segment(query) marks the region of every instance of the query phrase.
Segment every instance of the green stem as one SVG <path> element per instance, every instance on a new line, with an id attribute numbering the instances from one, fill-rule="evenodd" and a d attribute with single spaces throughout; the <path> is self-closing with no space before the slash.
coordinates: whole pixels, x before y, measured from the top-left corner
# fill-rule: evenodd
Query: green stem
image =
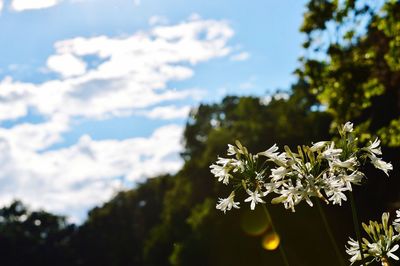
<path id="1" fill-rule="evenodd" d="M 283 261 L 285 266 L 289 266 L 289 263 L 285 252 L 282 244 L 280 242 L 279 246 L 279 250 Z M 277 231 L 276 230 L 274 225 L 270 214 L 268 210 L 265 205 L 266 204 L 262 204 L 264 210 L 271 225 L 272 231 L 277 234 L 279 235 Z"/>
<path id="2" fill-rule="evenodd" d="M 321 217 L 326 231 L 330 239 L 330 241 L 333 247 L 340 265 L 344 266 L 346 265 L 343 258 L 341 253 L 339 249 L 328 222 L 325 214 L 323 210 L 319 199 L 317 199 L 316 202 L 317 207 Z"/>
<path id="3" fill-rule="evenodd" d="M 355 229 L 360 251 L 362 264 L 360 264 L 364 266 L 364 253 L 362 248 L 361 235 L 360 227 L 359 225 L 357 212 L 354 198 L 353 193 L 350 193 L 350 198 L 352 213 L 353 218 L 354 228 Z"/>

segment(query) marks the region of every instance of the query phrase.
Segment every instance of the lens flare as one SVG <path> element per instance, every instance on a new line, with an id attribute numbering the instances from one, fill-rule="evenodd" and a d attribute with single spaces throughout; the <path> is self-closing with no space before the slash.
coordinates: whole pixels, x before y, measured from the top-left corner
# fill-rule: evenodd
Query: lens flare
<path id="1" fill-rule="evenodd" d="M 264 249 L 269 250 L 274 250 L 278 248 L 280 243 L 280 238 L 278 234 L 274 232 L 272 232 L 266 235 L 262 238 L 262 245 Z"/>
<path id="2" fill-rule="evenodd" d="M 241 215 L 241 225 L 244 232 L 252 236 L 257 236 L 261 235 L 270 227 L 270 223 L 268 218 L 264 210 L 260 207 L 256 207 L 253 211 L 249 210 L 243 211 Z"/>

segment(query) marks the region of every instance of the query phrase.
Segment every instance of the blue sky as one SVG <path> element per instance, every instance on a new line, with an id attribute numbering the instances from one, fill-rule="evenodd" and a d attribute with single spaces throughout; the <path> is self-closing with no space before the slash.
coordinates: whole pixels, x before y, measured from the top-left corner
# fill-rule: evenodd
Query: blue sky
<path id="1" fill-rule="evenodd" d="M 200 103 L 220 101 L 225 95 L 266 95 L 278 89 L 288 89 L 294 78 L 291 73 L 297 65 L 297 58 L 302 54 L 301 43 L 304 37 L 298 32 L 306 1 L 283 0 L 254 1 L 250 2 L 218 0 L 210 1 L 152 0 L 0 0 L 0 35 L 4 41 L 0 42 L 0 204 L 6 204 L 16 197 L 28 202 L 30 206 L 69 216 L 72 221 L 82 221 L 88 209 L 109 199 L 118 191 L 132 186 L 139 180 L 162 173 L 177 171 L 183 163 L 177 155 L 181 149 L 181 136 L 188 111 Z"/>

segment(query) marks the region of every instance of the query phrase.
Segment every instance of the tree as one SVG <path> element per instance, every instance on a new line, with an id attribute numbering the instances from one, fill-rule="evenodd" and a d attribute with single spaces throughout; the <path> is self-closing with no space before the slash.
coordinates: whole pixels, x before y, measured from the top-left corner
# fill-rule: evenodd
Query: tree
<path id="1" fill-rule="evenodd" d="M 169 175 L 151 178 L 140 184 L 134 189 L 120 192 L 111 200 L 100 207 L 97 207 L 90 211 L 88 219 L 82 224 L 73 240 L 74 249 L 80 252 L 76 255 L 80 265 L 105 265 L 109 266 L 114 265 L 144 265 L 143 258 L 144 243 L 148 237 L 150 231 L 154 225 L 160 222 L 160 213 L 162 212 L 164 195 L 169 189 L 171 178 Z"/>
<path id="2" fill-rule="evenodd" d="M 315 106 L 326 109 L 333 117 L 332 130 L 338 125 L 347 121 L 353 121 L 360 136 L 360 140 L 377 136 L 382 140 L 387 161 L 392 161 L 394 169 L 398 169 L 400 156 L 400 89 L 400 1 L 396 0 L 378 1 L 365 1 L 347 0 L 343 1 L 329 0 L 309 0 L 301 29 L 307 36 L 304 46 L 307 52 L 301 60 L 301 67 L 296 70 L 299 80 L 303 80 L 305 84 L 301 89 L 303 94 L 309 95 L 315 102 Z M 398 188 L 400 185 L 398 172 L 394 171 L 389 180 L 381 180 L 372 174 L 368 185 L 360 193 L 360 199 L 367 208 L 361 208 L 361 212 L 367 217 L 375 213 L 381 213 L 382 209 L 394 206 L 399 202 Z"/>
<path id="3" fill-rule="evenodd" d="M 64 217 L 58 216 L 42 211 L 29 211 L 26 206 L 19 201 L 14 201 L 13 203 L 0 209 L 0 236 L 1 264 L 9 266 L 26 265 L 39 265 L 43 266 L 48 265 L 73 265 L 74 254 L 70 246 L 70 241 L 75 229 L 74 225 L 68 225 Z"/>
<path id="4" fill-rule="evenodd" d="M 400 80 L 400 1 L 394 0 L 387 0 L 381 6 L 381 1 L 363 1 L 347 0 L 343 1 L 331 0 L 310 0 L 305 14 L 301 31 L 307 34 L 307 39 L 303 45 L 307 50 L 307 55 L 301 59 L 302 66 L 296 71 L 300 79 L 305 81 L 308 85 L 304 89 L 318 100 L 318 104 L 324 106 L 334 119 L 334 126 L 350 120 L 355 122 L 360 132 L 369 135 L 378 135 L 388 147 L 400 147 L 400 92 L 399 88 Z"/>

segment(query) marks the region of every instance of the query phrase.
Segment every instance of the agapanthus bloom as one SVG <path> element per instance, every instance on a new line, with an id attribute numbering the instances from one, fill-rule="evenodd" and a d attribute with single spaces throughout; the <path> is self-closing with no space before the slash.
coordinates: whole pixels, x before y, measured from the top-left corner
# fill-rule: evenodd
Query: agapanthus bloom
<path id="1" fill-rule="evenodd" d="M 258 153 L 258 155 L 261 155 L 267 157 L 271 159 L 277 158 L 277 155 L 280 153 L 276 152 L 279 149 L 275 143 L 272 147 L 267 150 L 263 152 Z"/>
<path id="2" fill-rule="evenodd" d="M 343 125 L 342 129 L 344 133 L 345 132 L 349 133 L 353 131 L 353 123 L 349 122 L 347 122 Z"/>
<path id="3" fill-rule="evenodd" d="M 330 160 L 334 160 L 336 159 L 342 154 L 343 150 L 341 149 L 335 149 L 334 147 L 335 143 L 333 142 L 331 142 L 331 145 L 326 149 L 322 152 L 323 157 L 326 159 Z"/>
<path id="4" fill-rule="evenodd" d="M 373 155 L 380 155 L 382 154 L 380 146 L 380 141 L 377 137 L 370 145 L 362 149 Z"/>
<path id="5" fill-rule="evenodd" d="M 228 197 L 224 199 L 220 198 L 218 203 L 216 207 L 218 209 L 219 209 L 225 213 L 226 213 L 227 210 L 232 210 L 230 209 L 235 208 L 239 209 L 239 202 L 235 202 L 234 200 L 235 194 L 233 191 Z"/>
<path id="6" fill-rule="evenodd" d="M 316 143 L 315 144 L 314 142 L 312 147 L 310 147 L 310 151 L 314 152 L 319 151 L 320 151 L 330 142 L 326 141 L 320 141 Z"/>
<path id="7" fill-rule="evenodd" d="M 267 177 L 265 173 L 264 164 L 260 160 L 260 156 L 249 153 L 245 147 L 241 143 L 237 141 L 235 146 L 229 144 L 227 154 L 229 158 L 218 157 L 217 163 L 210 165 L 212 175 L 218 178 L 218 181 L 228 184 L 232 181 L 235 188 L 242 188 L 250 196 L 244 200 L 246 202 L 250 202 L 250 208 L 254 211 L 256 203 L 266 203 L 261 198 L 266 195 L 266 191 L 263 191 L 265 183 L 264 181 Z M 227 198 L 223 199 L 220 198 L 216 208 L 225 212 L 227 210 L 238 207 L 238 202 L 233 202 L 234 192 Z M 265 152 L 265 155 L 278 158 L 274 152 L 278 149 L 275 145 Z"/>
<path id="8" fill-rule="evenodd" d="M 369 155 L 368 157 L 370 158 L 371 162 L 375 167 L 376 168 L 381 170 L 384 171 L 387 176 L 389 175 L 388 172 L 389 170 L 393 170 L 393 167 L 391 163 L 388 163 L 377 157 L 373 155 Z"/>
<path id="9" fill-rule="evenodd" d="M 211 173 L 212 173 L 217 177 L 219 182 L 224 182 L 222 183 L 227 184 L 229 183 L 229 179 L 231 176 L 230 172 L 229 174 L 230 169 L 225 166 L 215 165 L 211 165 Z"/>
<path id="10" fill-rule="evenodd" d="M 341 205 L 343 201 L 347 201 L 346 191 L 352 191 L 352 185 L 360 185 L 365 176 L 361 171 L 362 164 L 368 161 L 377 168 L 388 174 L 388 170 L 392 170 L 392 165 L 375 156 L 381 154 L 379 145 L 380 141 L 377 139 L 365 148 L 358 148 L 357 138 L 354 137 L 351 123 L 347 123 L 340 128 L 341 139 L 337 142 L 333 141 L 322 141 L 314 143 L 311 147 L 306 146 L 298 147 L 297 153 L 285 146 L 285 152 L 279 155 L 282 158 L 286 158 L 276 167 L 271 169 L 271 174 L 269 179 L 265 186 L 271 191 L 279 195 L 272 200 L 273 203 L 283 203 L 286 208 L 294 211 L 297 204 L 304 200 L 311 206 L 313 205 L 310 198 L 316 197 L 330 203 Z"/>
<path id="11" fill-rule="evenodd" d="M 362 168 L 367 161 L 388 175 L 388 171 L 392 170 L 392 165 L 379 158 L 381 154 L 380 142 L 377 138 L 364 147 L 359 147 L 358 140 L 354 135 L 352 123 L 348 122 L 339 128 L 340 139 L 335 141 L 319 141 L 310 146 L 298 146 L 297 151 L 293 151 L 285 145 L 285 152 L 280 152 L 276 144 L 264 151 L 253 155 L 238 141 L 233 145 L 228 145 L 227 158 L 219 157 L 216 163 L 210 166 L 212 172 L 219 181 L 228 184 L 232 183 L 236 191 L 241 190 L 249 195 L 245 201 L 251 203 L 249 208 L 254 209 L 257 203 L 264 203 L 263 197 L 269 194 L 276 194 L 271 203 L 281 203 L 288 209 L 295 211 L 295 206 L 303 201 L 313 207 L 312 198 L 317 198 L 326 202 L 340 205 L 347 200 L 346 191 L 352 191 L 352 185 L 360 185 L 365 177 Z"/>
<path id="12" fill-rule="evenodd" d="M 363 223 L 363 227 L 365 231 L 368 235 L 369 239 L 363 237 L 363 241 L 361 244 L 361 248 L 363 252 L 364 257 L 367 261 L 367 265 L 368 264 L 374 261 L 381 262 L 382 266 L 388 265 L 388 261 L 391 259 L 395 260 L 399 260 L 399 258 L 395 253 L 399 248 L 400 234 L 394 232 L 393 228 L 395 224 L 389 225 L 389 213 L 382 213 L 382 221 L 381 223 L 370 221 L 369 225 Z M 349 259 L 352 265 L 357 261 L 362 261 L 360 247 L 359 243 L 351 238 L 349 238 L 348 245 L 346 248 L 346 252 L 352 257 Z"/>
<path id="13" fill-rule="evenodd" d="M 265 201 L 263 201 L 261 197 L 264 195 L 257 190 L 256 190 L 253 192 L 248 189 L 246 191 L 248 194 L 250 196 L 243 201 L 247 202 L 251 202 L 250 206 L 251 210 L 254 210 L 257 203 L 265 203 Z"/>

